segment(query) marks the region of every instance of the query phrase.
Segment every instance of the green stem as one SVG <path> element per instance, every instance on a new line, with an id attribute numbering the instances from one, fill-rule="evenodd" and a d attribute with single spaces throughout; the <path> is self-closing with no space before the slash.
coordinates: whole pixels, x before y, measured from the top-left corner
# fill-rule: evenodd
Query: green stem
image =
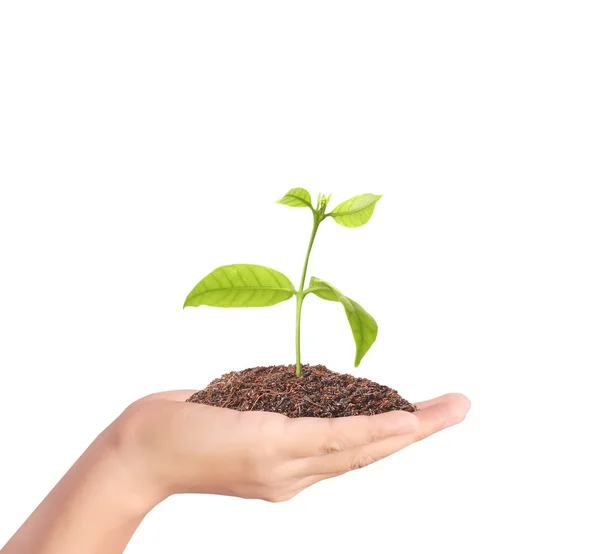
<path id="1" fill-rule="evenodd" d="M 300 294 L 297 295 L 296 324 L 296 376 L 300 378 L 302 374 L 301 371 L 300 345 L 300 330 L 301 312 L 304 296 Z"/>
<path id="2" fill-rule="evenodd" d="M 300 327 L 302 306 L 305 295 L 303 293 L 309 259 L 312 248 L 319 224 L 321 220 L 319 213 L 315 211 L 314 214 L 313 227 L 307 251 L 299 288 L 296 297 L 297 302 L 296 317 L 296 376 L 301 378 L 301 362 L 300 339 Z"/>

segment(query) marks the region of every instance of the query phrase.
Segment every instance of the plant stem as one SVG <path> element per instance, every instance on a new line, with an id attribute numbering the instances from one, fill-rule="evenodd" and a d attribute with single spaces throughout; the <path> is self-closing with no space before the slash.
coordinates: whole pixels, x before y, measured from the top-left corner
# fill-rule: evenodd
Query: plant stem
<path id="1" fill-rule="evenodd" d="M 296 297 L 297 302 L 296 317 L 296 376 L 301 378 L 301 362 L 300 339 L 300 328 L 302 304 L 305 296 L 303 293 L 309 259 L 312 248 L 319 224 L 322 220 L 319 213 L 315 210 L 314 214 L 313 227 L 307 251 L 299 288 Z"/>
<path id="2" fill-rule="evenodd" d="M 309 258 L 320 221 L 318 213 L 315 213 L 313 227 L 307 251 L 304 264 L 303 269 L 301 280 L 299 288 L 299 292 L 303 292 L 307 270 Z"/>
<path id="3" fill-rule="evenodd" d="M 296 376 L 300 378 L 302 374 L 301 371 L 300 345 L 300 330 L 301 312 L 304 296 L 300 294 L 297 295 L 296 318 Z"/>

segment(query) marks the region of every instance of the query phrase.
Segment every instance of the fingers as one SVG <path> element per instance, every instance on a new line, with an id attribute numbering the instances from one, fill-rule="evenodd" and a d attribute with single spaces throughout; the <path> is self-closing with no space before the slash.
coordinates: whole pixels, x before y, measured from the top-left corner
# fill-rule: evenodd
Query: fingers
<path id="1" fill-rule="evenodd" d="M 418 428 L 409 433 L 386 437 L 379 440 L 346 449 L 341 451 L 308 458 L 299 461 L 303 465 L 299 470 L 306 476 L 314 476 L 314 482 L 329 477 L 341 474 L 351 470 L 361 468 L 390 455 L 417 441 L 421 440 L 463 420 L 470 407 L 470 402 L 465 396 L 453 393 L 419 404 L 420 410 L 416 413 L 419 423 Z"/>
<path id="2" fill-rule="evenodd" d="M 183 402 L 189 398 L 193 394 L 198 391 L 190 389 L 191 390 L 181 390 L 167 391 L 155 393 L 146 396 L 140 399 L 140 401 L 155 400 L 166 400 L 179 401 Z"/>
<path id="3" fill-rule="evenodd" d="M 412 443 L 428 437 L 433 434 L 463 421 L 471 406 L 470 401 L 466 396 L 458 393 L 450 393 L 435 399 L 423 402 L 417 403 L 419 410 L 417 413 L 420 424 L 418 429 L 413 435 L 414 439 Z"/>
<path id="4" fill-rule="evenodd" d="M 470 403 L 469 399 L 465 396 L 459 393 L 449 393 L 429 400 L 418 402 L 416 404 L 420 410 L 424 408 L 435 404 L 444 403 L 451 403 L 456 406 L 459 411 L 463 410 L 467 413 L 470 407 Z"/>
<path id="5" fill-rule="evenodd" d="M 296 458 L 319 456 L 342 451 L 398 435 L 415 431 L 418 425 L 418 419 L 414 414 L 401 411 L 394 411 L 372 416 L 354 416 L 338 418 L 299 418 L 291 419 L 287 422 L 285 438 L 288 451 L 290 456 Z"/>

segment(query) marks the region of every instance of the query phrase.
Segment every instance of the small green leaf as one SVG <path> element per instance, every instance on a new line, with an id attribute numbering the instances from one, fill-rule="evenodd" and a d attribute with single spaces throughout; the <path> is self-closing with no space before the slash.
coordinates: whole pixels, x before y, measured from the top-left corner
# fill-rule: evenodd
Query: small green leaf
<path id="1" fill-rule="evenodd" d="M 364 194 L 349 199 L 336 206 L 330 214 L 337 223 L 346 227 L 358 227 L 367 223 L 371 217 L 374 211 L 375 205 L 382 195 Z"/>
<path id="2" fill-rule="evenodd" d="M 356 346 L 355 368 L 359 365 L 362 359 L 375 341 L 377 336 L 378 326 L 374 318 L 370 315 L 357 303 L 344 295 L 338 290 L 330 284 L 315 277 L 311 277 L 309 288 L 315 294 L 321 298 L 331 301 L 338 301 L 343 305 L 352 331 Z"/>
<path id="3" fill-rule="evenodd" d="M 286 276 L 275 270 L 264 266 L 245 264 L 233 264 L 217 268 L 199 282 L 188 295 L 183 306 L 196 306 L 204 305 L 218 307 L 262 307 L 271 306 L 291 298 L 295 292 L 294 286 Z"/>
<path id="4" fill-rule="evenodd" d="M 309 192 L 303 188 L 291 188 L 288 192 L 284 197 L 277 201 L 278 203 L 286 205 L 292 207 L 308 207 L 312 209 L 312 202 L 311 197 Z"/>

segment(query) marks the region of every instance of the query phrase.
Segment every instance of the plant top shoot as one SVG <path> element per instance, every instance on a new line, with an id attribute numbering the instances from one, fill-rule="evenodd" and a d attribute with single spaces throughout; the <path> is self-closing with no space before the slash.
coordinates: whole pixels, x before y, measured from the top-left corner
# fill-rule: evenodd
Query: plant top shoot
<path id="1" fill-rule="evenodd" d="M 316 277 L 311 277 L 308 288 L 305 288 L 306 274 L 310 255 L 319 225 L 329 217 L 344 227 L 360 227 L 368 222 L 381 195 L 365 194 L 356 196 L 343 202 L 326 214 L 326 210 L 331 196 L 318 195 L 316 206 L 312 205 L 310 193 L 302 188 L 292 188 L 278 203 L 295 208 L 309 208 L 313 216 L 313 225 L 298 290 L 285 275 L 278 271 L 264 266 L 248 264 L 235 264 L 218 267 L 200 281 L 191 291 L 184 302 L 184 307 L 205 305 L 216 307 L 264 307 L 271 306 L 294 297 L 296 298 L 296 376 L 301 377 L 300 328 L 301 314 L 304 297 L 311 293 L 325 300 L 339 302 L 343 305 L 356 344 L 355 367 L 357 367 L 376 339 L 378 328 L 376 321 L 356 302 L 343 294 L 331 284 Z"/>

